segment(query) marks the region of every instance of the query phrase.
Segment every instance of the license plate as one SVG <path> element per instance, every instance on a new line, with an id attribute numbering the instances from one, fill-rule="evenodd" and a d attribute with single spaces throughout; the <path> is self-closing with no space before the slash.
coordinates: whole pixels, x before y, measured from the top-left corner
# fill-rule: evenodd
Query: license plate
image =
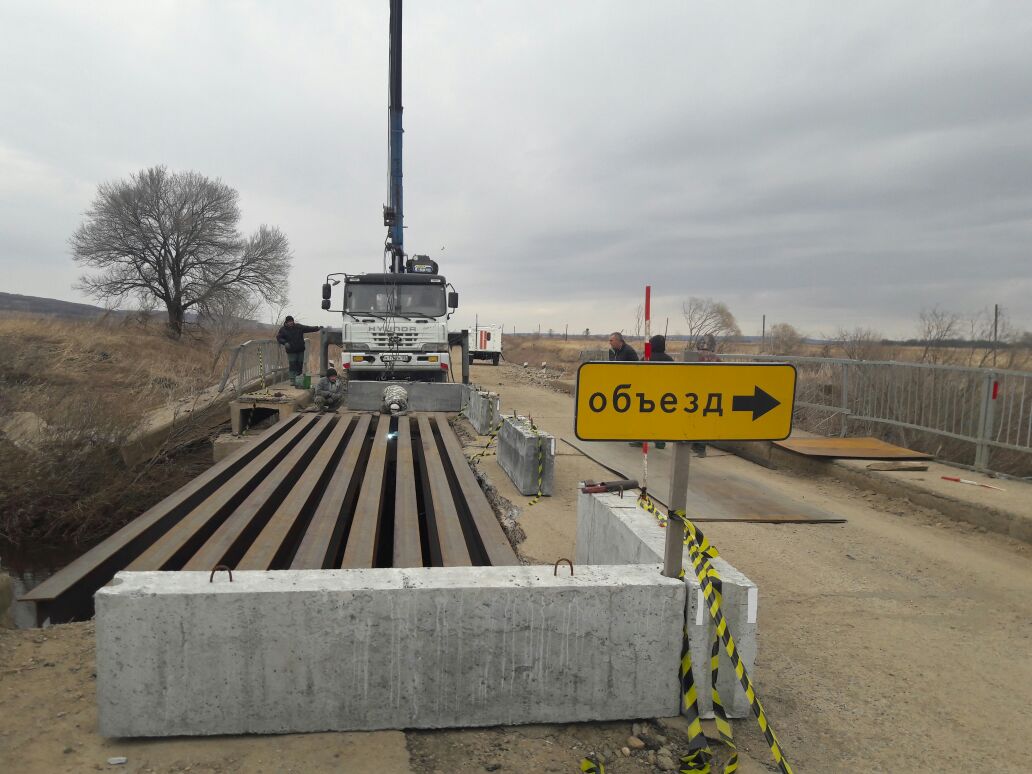
<path id="1" fill-rule="evenodd" d="M 408 355 L 394 355 L 386 354 L 381 356 L 382 362 L 409 362 L 412 356 Z"/>

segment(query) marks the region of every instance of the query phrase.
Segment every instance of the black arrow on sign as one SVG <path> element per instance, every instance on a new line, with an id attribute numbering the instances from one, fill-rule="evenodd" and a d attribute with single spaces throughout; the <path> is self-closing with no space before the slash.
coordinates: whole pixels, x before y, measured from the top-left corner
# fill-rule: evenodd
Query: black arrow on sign
<path id="1" fill-rule="evenodd" d="M 780 405 L 779 401 L 757 386 L 756 386 L 753 395 L 733 396 L 732 411 L 739 411 L 752 412 L 752 418 L 754 421 L 762 416 L 774 408 Z"/>

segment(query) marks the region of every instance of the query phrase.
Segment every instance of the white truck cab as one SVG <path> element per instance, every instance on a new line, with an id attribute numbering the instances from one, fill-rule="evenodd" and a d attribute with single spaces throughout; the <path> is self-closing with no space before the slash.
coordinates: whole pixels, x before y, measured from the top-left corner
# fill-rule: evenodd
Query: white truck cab
<path id="1" fill-rule="evenodd" d="M 323 289 L 323 306 L 328 309 L 331 284 L 343 284 L 342 328 L 340 332 L 341 366 L 352 379 L 430 381 L 449 381 L 451 365 L 448 338 L 448 318 L 458 302 L 458 293 L 449 291 L 446 279 L 436 273 L 436 262 L 409 262 L 409 272 L 395 273 L 343 275 L 343 280 L 333 280 L 331 275 Z"/>

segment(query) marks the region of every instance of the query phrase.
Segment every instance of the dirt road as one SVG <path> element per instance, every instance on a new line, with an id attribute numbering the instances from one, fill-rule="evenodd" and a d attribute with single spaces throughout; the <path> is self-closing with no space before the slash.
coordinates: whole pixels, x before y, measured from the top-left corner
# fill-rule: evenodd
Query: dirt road
<path id="1" fill-rule="evenodd" d="M 1026 545 L 956 525 L 906 502 L 864 492 L 827 480 L 812 480 L 761 468 L 729 455 L 692 462 L 720 467 L 849 519 L 847 524 L 795 526 L 710 523 L 705 531 L 725 557 L 759 584 L 760 645 L 756 674 L 762 700 L 797 772 L 1028 772 L 1032 767 L 1032 549 Z M 631 731 L 631 722 L 424 732 L 123 741 L 97 738 L 93 701 L 91 624 L 74 624 L 45 631 L 0 632 L 0 759 L 11 772 L 89 771 L 296 772 L 574 772 L 583 753 L 605 750 L 613 757 Z M 528 535 L 520 550 L 531 560 L 551 562 L 574 551 L 576 480 L 607 475 L 590 461 L 560 445 L 556 495 L 529 509 L 489 456 L 480 464 L 502 495 L 523 509 L 519 521 Z M 566 434 L 572 423 L 571 396 L 538 385 L 512 367 L 473 366 L 473 380 L 502 394 L 503 409 L 531 415 L 545 429 Z M 770 771 L 766 749 L 752 719 L 733 722 L 744 754 L 741 773 Z M 606 766 L 610 773 L 656 771 L 642 759 L 617 757 Z M 126 754 L 127 766 L 107 766 L 106 759 Z"/>

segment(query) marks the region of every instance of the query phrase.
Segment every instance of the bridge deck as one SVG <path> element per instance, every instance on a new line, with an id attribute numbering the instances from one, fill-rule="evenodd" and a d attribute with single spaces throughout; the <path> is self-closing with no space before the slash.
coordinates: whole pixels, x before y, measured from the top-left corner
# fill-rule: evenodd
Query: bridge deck
<path id="1" fill-rule="evenodd" d="M 399 417 L 352 413 L 336 415 L 299 414 L 274 426 L 252 445 L 223 460 L 28 593 L 24 599 L 35 602 L 40 619 L 69 620 L 88 608 L 92 594 L 119 570 L 209 570 L 220 563 L 235 569 L 259 570 L 382 567 L 515 565 L 519 562 L 462 453 L 461 444 L 443 413 L 415 414 Z"/>

